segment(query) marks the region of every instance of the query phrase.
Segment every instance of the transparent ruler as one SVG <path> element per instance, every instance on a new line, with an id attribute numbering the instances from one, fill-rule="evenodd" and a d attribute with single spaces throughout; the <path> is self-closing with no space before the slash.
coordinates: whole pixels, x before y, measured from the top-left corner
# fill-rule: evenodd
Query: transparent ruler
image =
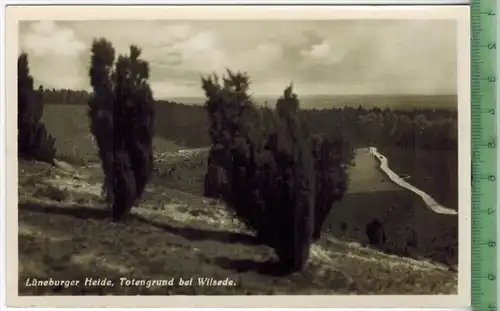
<path id="1" fill-rule="evenodd" d="M 497 62 L 499 52 L 497 48 L 498 6 L 498 0 L 471 0 L 471 63 L 472 147 L 472 262 L 472 309 L 479 311 L 498 311 L 498 248 L 497 232 L 498 220 L 498 209 L 497 192 L 499 180 L 497 168 L 497 122 L 499 118 L 497 91 L 498 87 Z"/>

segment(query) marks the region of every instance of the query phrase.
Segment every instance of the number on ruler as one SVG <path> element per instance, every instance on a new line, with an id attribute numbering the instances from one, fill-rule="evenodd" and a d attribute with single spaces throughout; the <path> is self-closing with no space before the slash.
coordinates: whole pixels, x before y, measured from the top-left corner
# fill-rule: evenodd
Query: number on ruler
<path id="1" fill-rule="evenodd" d="M 489 175 L 488 178 L 488 180 L 492 182 L 496 181 L 496 176 L 494 175 Z"/>
<path id="2" fill-rule="evenodd" d="M 488 274 L 488 280 L 492 281 L 496 280 L 496 275 L 494 274 Z"/>
<path id="3" fill-rule="evenodd" d="M 496 43 L 489 43 L 491 44 L 487 44 L 489 45 L 487 46 L 489 50 L 496 50 Z"/>
<path id="4" fill-rule="evenodd" d="M 487 247 L 492 247 L 490 248 L 496 247 L 496 242 L 494 241 L 489 241 L 487 245 L 489 246 Z"/>
<path id="5" fill-rule="evenodd" d="M 492 76 L 491 76 L 487 78 L 487 81 L 490 83 L 495 83 L 496 81 L 496 77 Z"/>
<path id="6" fill-rule="evenodd" d="M 496 210 L 491 208 L 489 208 L 487 209 L 488 215 L 490 215 L 494 214 Z"/>
<path id="7" fill-rule="evenodd" d="M 495 109 L 489 109 L 488 113 L 492 115 L 495 115 Z"/>
<path id="8" fill-rule="evenodd" d="M 496 148 L 496 145 L 494 141 L 493 142 L 489 142 L 488 144 L 488 148 Z"/>

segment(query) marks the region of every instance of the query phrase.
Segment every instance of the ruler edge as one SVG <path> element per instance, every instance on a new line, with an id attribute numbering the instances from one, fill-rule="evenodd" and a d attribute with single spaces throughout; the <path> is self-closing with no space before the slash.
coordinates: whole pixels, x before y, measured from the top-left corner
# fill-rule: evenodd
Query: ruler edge
<path id="1" fill-rule="evenodd" d="M 497 10 L 496 19 L 496 26 L 497 24 L 496 33 L 496 43 L 500 42 L 500 31 L 498 31 L 498 27 L 500 24 L 500 17 L 498 13 L 498 9 L 500 8 L 500 0 L 496 0 L 496 12 Z M 496 111 L 500 111 L 500 103 L 499 99 L 500 89 L 500 84 L 497 82 L 496 95 Z M 496 152 L 497 176 L 500 176 L 500 151 L 497 147 Z M 496 200 L 496 205 L 497 211 L 499 207 L 500 197 L 500 183 L 497 183 Z M 500 72 L 500 53 L 496 53 L 496 74 L 498 77 L 498 72 Z M 498 212 L 497 215 L 496 238 L 498 242 L 500 239 L 500 230 L 498 229 L 498 225 L 500 222 L 500 215 Z M 497 263 L 496 272 L 500 271 L 500 248 L 497 247 Z M 498 311 L 498 302 L 500 299 L 500 293 L 498 281 L 497 282 L 496 307 Z M 498 141 L 499 126 L 500 116 L 496 119 L 496 136 Z"/>
<path id="2" fill-rule="evenodd" d="M 500 220 L 500 216 L 497 211 L 496 216 L 496 222 L 494 219 L 494 224 L 495 236 L 497 244 L 496 250 L 496 268 L 494 264 L 495 273 L 497 277 L 494 285 L 497 289 L 496 293 L 491 298 L 495 299 L 493 309 L 489 308 L 486 310 L 491 311 L 498 310 L 498 305 L 500 297 L 498 274 L 500 270 L 500 249 L 497 245 L 500 240 L 500 231 L 498 227 Z M 496 33 L 495 39 L 496 43 L 500 42 L 500 31 L 497 30 L 500 23 L 499 11 L 500 5 L 500 0 L 474 0 L 470 0 L 470 14 L 471 31 L 474 30 L 473 24 L 474 16 L 474 8 L 479 6 L 483 3 L 490 1 L 494 1 L 495 13 L 496 19 L 492 22 Z M 500 92 L 500 84 L 496 83 L 493 94 L 494 100 L 493 106 L 496 110 L 495 119 L 493 123 L 496 141 L 498 142 L 498 138 L 500 118 L 498 115 L 500 108 L 499 96 Z M 500 177 L 500 153 L 497 147 L 494 154 L 496 161 L 492 160 L 496 165 L 495 175 Z M 496 185 L 496 192 L 493 196 L 495 207 L 498 211 L 500 199 L 500 185 L 497 180 Z M 497 52 L 493 58 L 495 62 L 494 68 L 497 79 L 500 71 L 500 53 Z M 478 303 L 471 303 L 472 310 L 483 310 L 484 299 L 479 299 Z M 475 215 L 472 212 L 471 217 L 472 222 L 483 216 Z M 477 46 L 471 36 L 471 52 Z M 472 140 L 471 142 L 471 153 L 478 146 Z M 471 235 L 471 252 L 474 252 L 474 239 Z M 471 255 L 471 268 L 474 264 L 475 259 Z M 473 284 L 474 276 L 471 272 L 471 287 Z M 472 69 L 474 66 L 472 60 L 473 55 L 471 54 L 471 61 L 470 65 Z M 474 109 L 471 109 L 471 117 L 478 112 L 474 112 Z M 472 198 L 476 197 L 474 192 L 471 192 Z M 471 70 L 471 82 L 473 81 L 472 70 Z M 474 159 L 472 158 L 471 165 L 474 163 Z M 473 231 L 473 225 L 471 222 L 471 228 Z M 482 20 L 481 14 L 478 18 Z M 473 129 L 471 122 L 471 133 Z M 471 105 L 473 99 L 471 95 Z M 471 299 L 473 297 L 471 291 Z M 491 294 L 487 292 L 486 295 Z M 480 284 L 482 281 L 478 281 Z M 472 96 L 472 88 L 471 93 Z"/>
<path id="3" fill-rule="evenodd" d="M 496 285 L 497 290 L 495 300 L 495 309 L 498 310 L 498 306 L 500 298 L 500 288 L 498 278 L 498 273 L 500 270 L 500 247 L 497 247 L 496 258 L 496 272 L 495 270 L 497 276 Z M 496 36 L 495 40 L 497 44 L 500 42 L 500 32 L 498 28 L 500 24 L 500 17 L 498 13 L 500 6 L 500 0 L 495 0 L 496 22 Z M 499 99 L 500 89 L 500 83 L 497 82 L 495 92 L 495 100 L 496 104 L 494 105 L 497 112 L 500 112 L 500 103 Z M 500 176 L 500 150 L 496 147 L 496 177 Z M 497 246 L 500 239 L 500 232 L 499 228 L 500 218 L 500 213 L 497 212 L 496 217 L 496 236 Z M 499 204 L 500 200 L 500 183 L 496 182 L 496 199 L 495 203 L 497 211 L 499 210 L 500 206 Z M 498 79 L 498 74 L 500 71 L 500 52 L 497 52 L 495 61 L 496 69 L 495 75 Z M 496 140 L 498 143 L 500 116 L 497 115 L 496 122 L 494 122 L 496 134 Z"/>

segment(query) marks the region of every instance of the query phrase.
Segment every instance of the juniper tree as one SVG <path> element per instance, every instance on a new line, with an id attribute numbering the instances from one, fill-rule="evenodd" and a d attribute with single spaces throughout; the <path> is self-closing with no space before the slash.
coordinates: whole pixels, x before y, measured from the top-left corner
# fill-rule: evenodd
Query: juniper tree
<path id="1" fill-rule="evenodd" d="M 205 108 L 207 111 L 209 119 L 209 135 L 212 144 L 209 152 L 208 161 L 208 169 L 205 178 L 205 196 L 217 198 L 221 197 L 227 198 L 228 192 L 222 186 L 223 179 L 227 181 L 230 168 L 231 159 L 230 154 L 230 142 L 231 138 L 228 129 L 228 124 L 225 111 L 228 104 L 223 101 L 222 87 L 217 76 L 213 75 L 202 79 L 202 87 L 205 93 L 207 99 L 205 103 Z"/>
<path id="2" fill-rule="evenodd" d="M 221 82 L 216 75 L 202 78 L 202 86 L 207 98 L 205 106 L 209 116 L 210 123 L 209 134 L 212 140 L 212 144 L 208 161 L 209 166 L 207 172 L 205 182 L 205 195 L 216 197 L 221 196 L 233 209 L 238 217 L 250 228 L 259 233 L 263 226 L 262 221 L 266 217 L 263 213 L 260 197 L 260 184 L 257 180 L 259 162 L 261 158 L 260 153 L 266 141 L 265 127 L 263 125 L 263 115 L 253 103 L 248 93 L 250 83 L 249 78 L 242 72 L 233 73 L 229 69 Z"/>
<path id="3" fill-rule="evenodd" d="M 223 195 L 226 200 L 237 200 L 233 196 L 239 190 L 229 190 L 240 184 L 240 178 L 250 163 L 252 144 L 252 125 L 258 123 L 256 109 L 248 94 L 249 84 L 249 79 L 244 73 L 227 71 L 221 82 L 216 75 L 202 78 L 202 84 L 206 97 L 205 107 L 208 113 L 210 122 L 209 133 L 212 143 L 208 162 L 209 170 L 206 175 L 205 194 L 211 196 Z M 214 173 L 228 181 L 222 185 L 213 185 L 214 181 L 222 178 L 213 178 Z M 226 189 L 221 194 L 221 186 Z M 253 136 L 253 140 L 258 139 Z"/>
<path id="4" fill-rule="evenodd" d="M 299 117 L 298 112 L 300 104 L 297 96 L 290 85 L 276 103 L 277 130 L 273 137 L 270 145 L 274 158 L 275 168 L 273 184 L 267 192 L 272 199 L 267 201 L 268 218 L 272 220 L 273 232 L 268 232 L 269 237 L 284 268 L 289 272 L 301 271 L 308 260 L 314 225 L 314 202 L 315 196 L 314 163 L 308 141 L 307 133 Z"/>
<path id="5" fill-rule="evenodd" d="M 307 132 L 298 115 L 299 102 L 291 87 L 286 89 L 283 96 L 278 101 L 275 110 L 256 108 L 248 94 L 249 80 L 244 74 L 229 72 L 221 84 L 215 76 L 202 79 L 202 83 L 207 99 L 205 106 L 209 114 L 211 123 L 210 130 L 213 145 L 209 164 L 222 166 L 226 174 L 229 188 L 225 199 L 234 210 L 238 218 L 254 231 L 261 242 L 275 248 L 283 272 L 289 273 L 301 270 L 307 263 L 314 226 L 314 168 L 312 154 L 308 144 Z"/>
<path id="6" fill-rule="evenodd" d="M 349 145 L 340 137 L 336 137 L 319 135 L 313 138 L 312 149 L 315 165 L 315 219 L 313 236 L 313 240 L 318 240 L 321 236 L 321 232 L 329 213 L 335 202 L 340 201 L 343 197 L 348 185 L 348 177 L 346 170 L 352 157 L 352 153 L 349 149 Z"/>
<path id="7" fill-rule="evenodd" d="M 18 58 L 18 153 L 20 157 L 26 157 L 54 164 L 54 159 L 56 151 L 55 146 L 55 140 L 47 131 L 45 126 L 41 120 L 43 112 L 43 88 L 41 85 L 38 91 L 34 91 L 34 82 L 29 70 L 28 54 L 22 53 Z"/>
<path id="8" fill-rule="evenodd" d="M 95 136 L 105 177 L 103 187 L 108 203 L 112 206 L 113 218 L 116 221 L 123 219 L 143 192 L 152 172 L 153 164 L 152 145 L 153 127 L 153 96 L 148 83 L 149 73 L 148 63 L 140 59 L 141 50 L 137 47 L 131 46 L 129 55 L 120 55 L 115 63 L 115 51 L 111 43 L 105 39 L 100 39 L 93 42 L 91 53 L 91 64 L 89 72 L 90 80 L 94 92 L 89 102 L 89 112 L 91 133 Z"/>

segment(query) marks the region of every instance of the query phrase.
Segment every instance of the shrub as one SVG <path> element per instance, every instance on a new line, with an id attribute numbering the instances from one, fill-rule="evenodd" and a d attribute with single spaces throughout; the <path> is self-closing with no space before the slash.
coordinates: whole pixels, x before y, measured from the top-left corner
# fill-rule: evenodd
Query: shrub
<path id="1" fill-rule="evenodd" d="M 299 101 L 291 86 L 284 90 L 284 94 L 276 103 L 277 129 L 272 137 L 269 146 L 274 160 L 271 185 L 267 185 L 266 213 L 265 217 L 271 221 L 266 225 L 268 238 L 288 273 L 302 270 L 307 262 L 314 228 L 314 221 L 315 187 L 313 158 L 309 146 L 307 133 L 298 115 Z M 268 230 L 272 228 L 272 233 Z"/>
<path id="2" fill-rule="evenodd" d="M 29 72 L 28 55 L 23 52 L 18 58 L 18 152 L 20 157 L 25 158 L 29 158 L 54 164 L 54 159 L 56 151 L 55 146 L 55 139 L 48 133 L 41 119 L 43 112 L 43 102 L 42 98 L 43 88 L 41 85 L 38 91 L 35 91 L 33 87 L 33 79 Z"/>
<path id="3" fill-rule="evenodd" d="M 348 176 L 345 169 L 352 158 L 352 153 L 345 152 L 351 148 L 339 137 L 335 138 L 318 135 L 312 139 L 312 152 L 315 164 L 315 221 L 313 237 L 315 241 L 320 238 L 323 225 L 329 213 L 335 202 L 340 201 L 347 189 L 348 183 Z"/>
<path id="4" fill-rule="evenodd" d="M 206 106 L 211 122 L 210 133 L 212 144 L 206 180 L 206 192 L 213 196 L 214 175 L 222 174 L 210 166 L 217 166 L 224 170 L 228 186 L 222 198 L 234 209 L 236 216 L 255 232 L 261 242 L 274 248 L 279 259 L 283 272 L 289 273 L 301 270 L 305 265 L 308 259 L 314 224 L 314 165 L 306 131 L 298 116 L 299 102 L 290 85 L 285 91 L 283 97 L 278 100 L 276 110 L 256 108 L 248 94 L 249 80 L 245 74 L 229 72 L 220 84 L 216 76 L 205 78 L 201 81 L 207 97 Z"/>
<path id="5" fill-rule="evenodd" d="M 254 118 L 257 116 L 256 109 L 248 94 L 249 80 L 245 74 L 232 72 L 227 69 L 227 75 L 221 83 L 216 75 L 208 77 L 202 79 L 202 84 L 206 97 L 205 107 L 208 113 L 210 122 L 209 133 L 212 143 L 208 161 L 209 167 L 214 166 L 221 169 L 210 168 L 210 174 L 223 175 L 223 179 L 227 180 L 228 187 L 243 186 L 243 180 L 239 180 L 244 175 L 245 167 L 250 161 L 251 137 L 250 137 L 252 122 L 257 125 Z M 212 184 L 205 184 L 206 194 L 215 197 L 222 195 L 228 200 L 232 201 L 236 200 L 237 189 L 232 190 L 226 189 L 225 193 L 215 193 L 222 191 L 212 189 Z M 207 175 L 205 180 L 209 183 L 215 177 Z"/>
<path id="6" fill-rule="evenodd" d="M 154 117 L 152 93 L 147 81 L 149 77 L 149 68 L 148 63 L 138 58 L 141 53 L 140 49 L 134 46 L 130 46 L 130 56 L 119 56 L 115 64 L 115 51 L 110 42 L 104 39 L 94 40 L 92 47 L 91 65 L 89 72 L 91 85 L 94 91 L 89 102 L 90 129 L 96 140 L 105 177 L 103 188 L 108 204 L 112 205 L 113 219 L 117 221 L 123 218 L 130 210 L 135 202 L 142 194 L 151 175 L 153 165 L 152 142 L 153 130 L 152 126 Z"/>

